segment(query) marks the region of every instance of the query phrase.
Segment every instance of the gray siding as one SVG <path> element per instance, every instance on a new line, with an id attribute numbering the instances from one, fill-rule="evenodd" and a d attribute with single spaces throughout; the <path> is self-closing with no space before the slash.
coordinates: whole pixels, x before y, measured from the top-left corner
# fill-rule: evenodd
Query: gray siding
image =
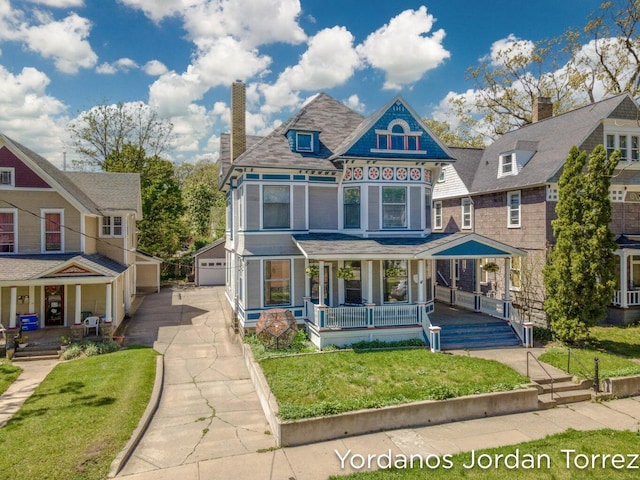
<path id="1" fill-rule="evenodd" d="M 302 305 L 304 300 L 305 290 L 305 284 L 308 278 L 304 272 L 305 264 L 304 259 L 293 259 L 293 281 L 292 283 L 294 290 L 293 292 L 294 296 L 292 299 L 292 305 Z"/>
<path id="2" fill-rule="evenodd" d="M 408 209 L 410 213 L 410 223 L 409 228 L 415 230 L 421 229 L 422 209 L 422 196 L 420 191 L 420 187 L 409 187 L 409 193 L 408 198 L 409 204 Z"/>
<path id="3" fill-rule="evenodd" d="M 248 309 L 261 308 L 261 302 L 262 281 L 261 268 L 261 260 L 247 260 L 245 264 L 245 269 L 244 273 L 246 286 L 245 297 L 245 308 Z"/>
<path id="4" fill-rule="evenodd" d="M 260 229 L 260 212 L 261 208 L 260 201 L 260 187 L 257 185 L 246 185 L 246 226 L 246 230 L 256 230 Z"/>
<path id="5" fill-rule="evenodd" d="M 368 186 L 368 204 L 364 207 L 368 209 L 368 230 L 379 230 L 380 228 L 379 218 L 380 198 L 380 189 L 376 186 Z"/>
<path id="6" fill-rule="evenodd" d="M 306 230 L 306 202 L 305 187 L 302 185 L 294 185 L 293 188 L 293 229 L 298 230 Z"/>
<path id="7" fill-rule="evenodd" d="M 319 187 L 309 186 L 309 229 L 338 229 L 337 218 L 337 189 L 332 187 Z"/>

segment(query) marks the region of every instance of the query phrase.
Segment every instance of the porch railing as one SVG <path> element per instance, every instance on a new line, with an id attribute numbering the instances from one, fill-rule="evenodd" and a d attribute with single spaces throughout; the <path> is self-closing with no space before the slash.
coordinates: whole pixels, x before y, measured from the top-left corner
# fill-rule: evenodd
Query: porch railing
<path id="1" fill-rule="evenodd" d="M 456 305 L 460 306 L 467 309 L 475 310 L 475 304 L 476 294 L 470 292 L 466 292 L 458 289 L 455 293 Z"/>
<path id="2" fill-rule="evenodd" d="M 627 299 L 627 306 L 636 306 L 640 305 L 640 290 L 626 291 Z M 614 297 L 612 303 L 615 305 L 620 306 L 624 303 L 622 301 L 623 295 L 621 290 L 616 290 L 614 293 Z"/>
<path id="3" fill-rule="evenodd" d="M 435 296 L 436 300 L 447 303 L 449 303 L 451 299 L 451 289 L 448 287 L 443 286 L 439 285 L 436 285 L 435 294 Z"/>
<path id="4" fill-rule="evenodd" d="M 423 308 L 426 314 L 434 309 L 432 302 L 425 306 L 411 304 L 380 305 L 353 307 L 321 307 L 309 301 L 305 301 L 305 310 L 307 319 L 320 328 L 338 329 L 343 328 L 368 328 L 417 325 L 422 323 L 419 308 Z M 422 318 L 428 317 L 424 314 Z"/>
<path id="5" fill-rule="evenodd" d="M 325 327 L 330 328 L 363 328 L 367 327 L 367 307 L 338 307 L 336 308 L 328 308 Z"/>
<path id="6" fill-rule="evenodd" d="M 386 305 L 382 306 L 377 306 L 373 308 L 373 322 L 374 326 L 378 327 L 399 326 L 415 324 L 419 323 L 417 305 Z"/>
<path id="7" fill-rule="evenodd" d="M 515 332 L 520 339 L 524 346 L 527 342 L 525 336 L 525 329 L 523 321 L 521 316 L 516 308 L 511 307 L 509 310 L 509 317 L 510 323 Z"/>
<path id="8" fill-rule="evenodd" d="M 502 318 L 504 318 L 504 301 L 500 299 L 497 299 L 484 296 L 480 296 L 480 312 L 484 313 L 491 316 Z"/>

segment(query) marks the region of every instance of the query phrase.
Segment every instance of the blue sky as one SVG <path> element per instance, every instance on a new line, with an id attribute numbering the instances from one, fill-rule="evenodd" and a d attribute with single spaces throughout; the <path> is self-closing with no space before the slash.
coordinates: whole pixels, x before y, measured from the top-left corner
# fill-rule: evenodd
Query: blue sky
<path id="1" fill-rule="evenodd" d="M 220 133 L 228 131 L 230 83 L 237 78 L 248 83 L 248 133 L 266 134 L 300 107 L 310 97 L 322 90 L 367 116 L 398 93 L 405 97 L 420 115 L 431 116 L 443 111 L 442 100 L 449 94 L 462 94 L 475 86 L 464 78 L 466 69 L 500 45 L 516 39 L 534 41 L 559 35 L 569 26 L 583 26 L 588 15 L 597 10 L 602 0 L 491 0 L 435 0 L 429 1 L 383 0 L 0 0 L 0 131 L 61 165 L 63 149 L 72 160 L 75 154 L 65 145 L 68 140 L 66 125 L 81 112 L 101 102 L 145 102 L 174 124 L 175 140 L 166 155 L 178 162 L 217 157 Z"/>

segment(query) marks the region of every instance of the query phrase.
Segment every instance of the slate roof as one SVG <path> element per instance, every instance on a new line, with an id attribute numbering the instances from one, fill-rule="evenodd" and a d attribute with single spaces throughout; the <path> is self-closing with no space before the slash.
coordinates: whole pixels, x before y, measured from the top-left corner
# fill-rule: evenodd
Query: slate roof
<path id="1" fill-rule="evenodd" d="M 625 93 L 525 126 L 502 136 L 486 148 L 471 181 L 467 185 L 471 194 L 512 189 L 545 184 L 553 179 L 561 169 L 570 150 L 573 145 L 581 145 L 600 123 L 604 119 L 608 117 L 629 95 Z M 518 174 L 498 178 L 499 156 L 504 153 L 518 149 L 535 148 L 535 154 Z M 464 162 L 460 161 L 455 164 L 456 170 Z"/>
<path id="2" fill-rule="evenodd" d="M 219 182 L 219 186 L 222 186 L 222 181 L 228 172 L 231 164 L 231 135 L 228 133 L 222 133 L 220 140 L 220 155 L 218 160 L 220 176 Z M 248 149 L 253 147 L 257 143 L 265 137 L 260 136 L 246 135 L 246 148 Z"/>
<path id="3" fill-rule="evenodd" d="M 45 254 L 23 255 L 12 255 L 0 256 L 0 282 L 5 281 L 21 281 L 35 279 L 47 272 L 53 270 L 57 267 L 61 267 L 70 261 L 107 277 L 115 277 L 127 270 L 126 266 L 101 255 L 85 255 L 74 253 L 72 254 Z"/>
<path id="4" fill-rule="evenodd" d="M 102 214 L 106 214 L 110 211 L 135 211 L 138 217 L 142 218 L 142 212 L 140 188 L 140 175 L 136 173 L 90 172 L 62 172 L 93 201 Z"/>

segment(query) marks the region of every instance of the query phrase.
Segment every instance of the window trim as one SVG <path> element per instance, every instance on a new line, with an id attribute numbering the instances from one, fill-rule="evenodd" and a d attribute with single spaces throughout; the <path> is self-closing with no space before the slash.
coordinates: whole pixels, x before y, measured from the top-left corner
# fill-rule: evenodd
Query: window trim
<path id="1" fill-rule="evenodd" d="M 434 204 L 433 208 L 434 212 L 434 224 L 433 229 L 442 229 L 443 227 L 442 223 L 443 223 L 442 201 L 435 201 Z"/>
<path id="2" fill-rule="evenodd" d="M 293 208 L 293 201 L 292 197 L 293 193 L 293 187 L 289 184 L 265 184 L 261 185 L 260 192 L 260 201 L 261 207 L 260 214 L 261 230 L 273 231 L 282 230 L 291 230 L 292 226 L 293 214 L 292 210 Z M 289 194 L 288 204 L 289 208 L 288 221 L 288 226 L 265 227 L 265 188 L 270 187 L 287 187 Z M 274 201 L 269 203 L 275 203 Z"/>
<path id="3" fill-rule="evenodd" d="M 515 152 L 505 153 L 500 155 L 499 160 L 499 177 L 514 175 L 516 174 L 516 165 Z M 505 166 L 507 165 L 511 166 L 509 171 L 505 171 Z M 510 162 L 505 162 L 506 158 L 510 158 Z"/>
<path id="4" fill-rule="evenodd" d="M 362 191 L 360 186 L 349 186 L 343 188 L 342 194 L 343 216 L 342 221 L 342 225 L 343 229 L 349 229 L 349 230 L 362 228 Z M 346 213 L 346 209 L 347 205 L 356 205 L 356 203 L 346 203 L 346 197 L 345 192 L 350 189 L 357 190 L 358 192 L 358 219 L 357 226 L 347 226 L 346 221 L 347 217 Z"/>
<path id="5" fill-rule="evenodd" d="M 41 221 L 41 253 L 65 253 L 65 230 L 64 209 L 41 209 L 40 213 Z M 46 245 L 46 214 L 60 214 L 60 222 L 59 226 L 60 228 L 60 250 L 47 250 Z"/>
<path id="6" fill-rule="evenodd" d="M 461 229 L 466 230 L 473 230 L 473 201 L 469 198 L 461 198 Z M 466 216 L 468 216 L 468 225 L 465 221 Z M 468 207 L 468 211 L 466 214 L 465 211 L 466 207 Z"/>
<path id="7" fill-rule="evenodd" d="M 515 257 L 511 257 L 510 266 L 509 278 L 510 282 L 510 291 L 521 291 L 522 287 L 522 257 L 518 256 L 513 256 Z M 514 274 L 517 274 L 519 286 L 515 286 L 514 281 Z M 518 268 L 514 268 L 516 258 L 518 261 Z"/>
<path id="8" fill-rule="evenodd" d="M 314 134 L 309 132 L 296 132 L 296 151 L 300 152 L 309 153 L 314 152 Z M 309 137 L 309 147 L 300 147 L 299 137 Z"/>
<path id="9" fill-rule="evenodd" d="M 408 198 L 409 192 L 406 186 L 394 185 L 385 185 L 381 186 L 380 193 L 380 225 L 382 230 L 390 230 L 407 229 L 409 224 L 408 213 L 409 213 L 408 202 Z M 404 220 L 403 225 L 399 226 L 385 226 L 385 205 L 404 205 Z M 389 188 L 396 189 L 400 189 L 404 190 L 404 203 L 384 203 L 384 190 Z"/>
<path id="10" fill-rule="evenodd" d="M 276 258 L 272 259 L 263 259 L 261 263 L 262 273 L 262 304 L 263 308 L 269 308 L 277 306 L 291 306 L 293 298 L 293 288 L 292 265 L 293 263 L 291 258 Z M 267 280 L 266 275 L 267 270 L 266 269 L 267 262 L 288 262 L 288 287 L 289 299 L 288 303 L 266 303 L 267 298 L 266 294 L 267 290 L 267 282 L 274 279 Z M 284 279 L 275 279 L 279 281 Z"/>
<path id="11" fill-rule="evenodd" d="M 15 168 L 13 167 L 0 167 L 0 174 L 5 173 L 9 173 L 10 175 L 10 180 L 9 184 L 4 184 L 0 183 L 0 189 L 11 189 L 15 188 Z"/>
<path id="12" fill-rule="evenodd" d="M 105 215 L 100 218 L 100 237 L 105 238 L 122 238 L 126 236 L 126 223 L 124 215 Z M 114 234 L 116 226 L 115 223 L 115 218 L 120 218 L 120 224 L 121 234 Z M 109 222 L 109 233 L 104 233 L 104 226 L 105 228 L 104 219 L 107 218 L 114 220 Z"/>
<path id="13" fill-rule="evenodd" d="M 9 213 L 13 214 L 13 252 L 0 252 L 0 255 L 14 255 L 18 253 L 18 210 L 15 208 L 0 208 L 0 213 Z"/>
<path id="14" fill-rule="evenodd" d="M 522 201 L 521 190 L 511 191 L 507 192 L 507 228 L 521 228 L 522 222 Z M 511 214 L 513 209 L 511 203 L 511 198 L 517 196 L 518 198 L 518 204 L 517 208 L 518 216 L 518 220 L 517 224 L 512 222 L 511 218 Z"/>
<path id="15" fill-rule="evenodd" d="M 640 162 L 640 134 L 635 130 L 632 131 L 623 129 L 621 130 L 605 130 L 603 142 L 607 155 L 610 156 L 613 152 L 618 150 L 621 152 L 620 161 L 627 163 L 631 162 L 632 163 Z M 611 138 L 613 140 L 613 144 L 609 143 Z M 620 141 L 624 137 L 624 142 Z M 623 142 L 625 146 L 621 146 Z M 634 145 L 634 139 L 635 141 L 635 148 Z"/>

